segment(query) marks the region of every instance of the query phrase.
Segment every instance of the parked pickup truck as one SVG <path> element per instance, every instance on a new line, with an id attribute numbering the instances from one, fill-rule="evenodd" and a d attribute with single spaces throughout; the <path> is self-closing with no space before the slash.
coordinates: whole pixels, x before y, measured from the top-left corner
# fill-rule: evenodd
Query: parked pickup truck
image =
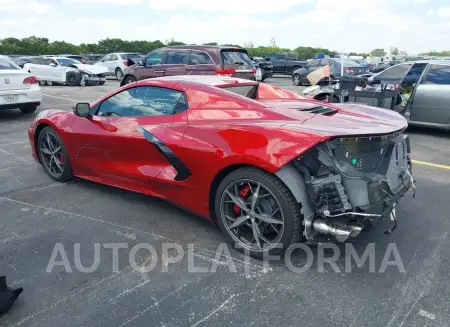
<path id="1" fill-rule="evenodd" d="M 292 53 L 272 53 L 266 57 L 266 60 L 270 60 L 273 65 L 273 71 L 275 74 L 279 74 L 292 75 L 292 72 L 299 68 L 305 67 L 308 61 L 302 61 L 297 58 L 296 54 Z"/>

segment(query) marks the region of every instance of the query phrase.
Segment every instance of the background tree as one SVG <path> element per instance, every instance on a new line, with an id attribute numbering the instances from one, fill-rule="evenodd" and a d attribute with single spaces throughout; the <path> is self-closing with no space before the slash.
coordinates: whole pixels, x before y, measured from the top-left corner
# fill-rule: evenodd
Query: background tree
<path id="1" fill-rule="evenodd" d="M 369 53 L 371 57 L 382 57 L 386 55 L 386 53 L 384 49 L 380 48 L 375 48 L 377 49 L 374 49 Z"/>
<path id="2" fill-rule="evenodd" d="M 391 47 L 390 49 L 391 55 L 395 55 L 393 56 L 399 55 L 399 51 L 398 47 Z"/>

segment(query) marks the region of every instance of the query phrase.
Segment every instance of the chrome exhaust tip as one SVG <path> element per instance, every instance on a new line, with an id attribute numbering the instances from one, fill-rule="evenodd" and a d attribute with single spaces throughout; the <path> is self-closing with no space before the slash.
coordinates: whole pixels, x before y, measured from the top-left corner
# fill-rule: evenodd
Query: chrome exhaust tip
<path id="1" fill-rule="evenodd" d="M 338 242 L 344 242 L 350 237 L 355 237 L 359 235 L 362 230 L 364 226 L 360 224 L 356 223 L 351 223 L 346 226 L 334 223 L 329 223 L 321 219 L 314 219 L 312 226 L 315 232 L 322 234 L 334 236 Z"/>

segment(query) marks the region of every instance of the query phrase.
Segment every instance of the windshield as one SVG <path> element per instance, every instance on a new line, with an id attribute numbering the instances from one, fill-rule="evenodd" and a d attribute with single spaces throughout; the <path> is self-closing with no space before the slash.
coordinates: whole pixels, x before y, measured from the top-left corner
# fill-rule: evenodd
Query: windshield
<path id="1" fill-rule="evenodd" d="M 0 70 L 13 70 L 22 69 L 18 66 L 12 61 L 8 59 L 4 58 L 0 58 Z"/>
<path id="2" fill-rule="evenodd" d="M 60 58 L 55 60 L 62 66 L 67 66 L 75 64 L 81 64 L 81 62 L 77 60 L 69 58 Z"/>
<path id="3" fill-rule="evenodd" d="M 251 67 L 253 66 L 252 62 L 245 51 L 233 50 L 222 50 L 221 53 L 221 59 L 223 64 L 226 65 L 237 65 Z"/>
<path id="4" fill-rule="evenodd" d="M 127 59 L 134 58 L 141 58 L 145 57 L 141 54 L 137 53 L 126 53 L 124 54 L 120 54 L 121 58 L 125 60 Z"/>

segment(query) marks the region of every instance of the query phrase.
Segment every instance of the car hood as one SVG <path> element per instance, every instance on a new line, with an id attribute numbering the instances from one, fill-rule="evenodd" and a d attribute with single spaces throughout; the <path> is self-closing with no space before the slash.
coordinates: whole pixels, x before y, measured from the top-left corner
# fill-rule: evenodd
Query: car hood
<path id="1" fill-rule="evenodd" d="M 263 101 L 264 105 L 295 120 L 282 125 L 282 129 L 302 130 L 324 136 L 378 135 L 392 133 L 407 128 L 407 120 L 399 114 L 391 110 L 373 107 L 365 105 L 352 103 L 338 104 L 331 104 L 320 102 L 314 100 L 308 101 L 303 100 L 301 101 L 284 101 L 280 104 L 275 101 Z M 308 107 L 312 105 L 323 105 L 337 111 L 333 114 L 329 115 L 315 114 L 304 110 Z"/>
<path id="2" fill-rule="evenodd" d="M 106 67 L 97 65 L 81 64 L 74 64 L 78 69 L 84 71 L 88 73 L 95 74 L 102 74 L 107 72 L 108 70 Z"/>

